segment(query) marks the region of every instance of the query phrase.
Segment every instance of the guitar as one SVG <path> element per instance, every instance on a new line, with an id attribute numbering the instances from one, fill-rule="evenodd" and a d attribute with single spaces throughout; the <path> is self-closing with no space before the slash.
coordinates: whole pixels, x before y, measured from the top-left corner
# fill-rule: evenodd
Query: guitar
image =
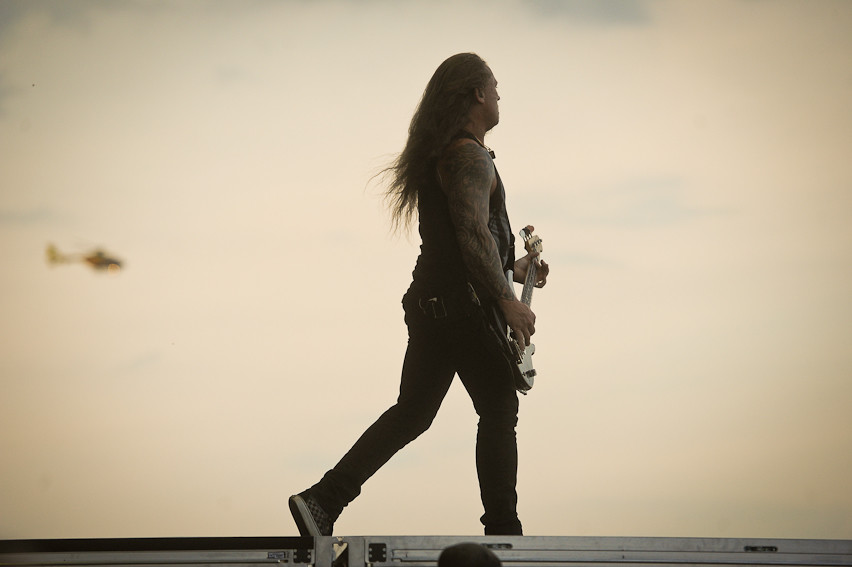
<path id="1" fill-rule="evenodd" d="M 507 327 L 505 320 L 500 309 L 496 305 L 491 309 L 492 323 L 496 328 L 501 330 L 500 334 L 504 355 L 510 360 L 516 387 L 519 392 L 525 394 L 532 388 L 537 373 L 532 364 L 532 356 L 535 351 L 535 345 L 531 344 L 523 349 Z M 531 261 L 527 273 L 520 300 L 529 307 L 537 278 L 537 266 L 535 261 Z M 543 249 L 541 239 L 532 233 L 527 227 L 520 231 L 527 252 L 536 252 L 541 253 Z M 514 288 L 513 274 L 510 270 L 506 275 L 510 285 Z"/>

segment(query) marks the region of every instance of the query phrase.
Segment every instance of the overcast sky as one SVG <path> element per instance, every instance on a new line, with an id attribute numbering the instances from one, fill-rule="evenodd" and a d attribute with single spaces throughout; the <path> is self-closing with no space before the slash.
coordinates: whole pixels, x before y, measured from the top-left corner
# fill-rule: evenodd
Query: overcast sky
<path id="1" fill-rule="evenodd" d="M 521 401 L 519 511 L 528 535 L 852 538 L 852 90 L 852 1 L 797 0 L 399 2 L 385 1 L 1 1 L 0 19 L 0 538 L 297 535 L 285 499 L 316 481 L 395 398 L 406 339 L 400 303 L 417 255 L 418 237 L 392 236 L 374 174 L 402 148 L 413 109 L 434 69 L 454 52 L 475 51 L 489 62 L 499 82 L 502 121 L 485 140 L 495 151 L 515 229 L 534 223 L 552 272 L 547 287 L 534 295 L 537 384 Z M 456 382 L 433 426 L 370 480 L 336 525 L 336 534 L 479 534 L 481 513 L 474 464 L 476 417 L 463 388 Z M 49 266 L 44 257 L 49 242 L 70 255 L 101 247 L 125 262 L 119 275 L 99 273 L 81 264 Z"/>

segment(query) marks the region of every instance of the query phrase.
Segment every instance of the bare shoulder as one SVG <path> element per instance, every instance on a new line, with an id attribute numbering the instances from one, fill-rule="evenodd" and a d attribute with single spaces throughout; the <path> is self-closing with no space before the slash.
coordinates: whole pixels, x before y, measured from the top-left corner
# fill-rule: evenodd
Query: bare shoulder
<path id="1" fill-rule="evenodd" d="M 471 190 L 485 190 L 490 194 L 496 185 L 496 177 L 492 158 L 485 149 L 473 140 L 466 138 L 460 138 L 451 143 L 444 152 L 439 161 L 438 166 L 443 188 L 445 192 L 460 190 L 464 192 Z"/>
<path id="2" fill-rule="evenodd" d="M 458 138 L 451 143 L 444 151 L 441 157 L 440 163 L 446 163 L 450 164 L 458 160 L 482 160 L 486 162 L 493 168 L 493 163 L 489 154 L 482 146 L 475 141 L 469 138 Z"/>

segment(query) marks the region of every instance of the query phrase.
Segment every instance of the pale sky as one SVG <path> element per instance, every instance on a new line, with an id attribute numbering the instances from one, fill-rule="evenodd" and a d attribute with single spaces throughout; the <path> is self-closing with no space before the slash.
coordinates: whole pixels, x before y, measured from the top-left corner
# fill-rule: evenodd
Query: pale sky
<path id="1" fill-rule="evenodd" d="M 852 39 L 852 1 L 798 0 L 435 2 L 352 1 L 0 1 L 0 538 L 296 536 L 285 499 L 319 479 L 395 398 L 406 339 L 400 304 L 416 257 L 418 238 L 393 237 L 373 174 L 402 148 L 412 112 L 434 68 L 454 52 L 475 51 L 489 62 L 500 84 L 501 122 L 485 140 L 495 150 L 515 229 L 534 223 L 552 271 L 548 286 L 534 295 L 537 384 L 520 402 L 519 512 L 528 535 L 707 537 L 852 538 Z M 456 382 L 432 428 L 379 471 L 336 524 L 336 534 L 480 535 L 480 506 L 474 466 L 475 415 L 463 388 Z M 120 275 L 97 273 L 83 265 L 49 266 L 44 259 L 48 242 L 71 254 L 103 247 L 126 262 Z"/>

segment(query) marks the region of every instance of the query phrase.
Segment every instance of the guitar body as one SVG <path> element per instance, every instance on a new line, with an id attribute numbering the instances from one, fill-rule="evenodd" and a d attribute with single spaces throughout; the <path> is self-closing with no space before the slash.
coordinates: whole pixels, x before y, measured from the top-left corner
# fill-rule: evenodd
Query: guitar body
<path id="1" fill-rule="evenodd" d="M 501 311 L 498 306 L 494 305 L 489 310 L 491 328 L 495 330 L 495 334 L 503 355 L 510 363 L 516 389 L 525 395 L 533 386 L 536 373 L 532 363 L 532 356 L 535 351 L 535 345 L 531 344 L 522 351 L 519 344 L 511 335 Z"/>
<path id="2" fill-rule="evenodd" d="M 519 391 L 525 392 L 533 387 L 536 373 L 532 363 L 532 355 L 535 354 L 535 345 L 531 343 L 524 351 L 522 355 L 521 360 L 517 365 L 518 371 L 520 375 L 520 379 L 516 378 L 516 386 Z"/>

